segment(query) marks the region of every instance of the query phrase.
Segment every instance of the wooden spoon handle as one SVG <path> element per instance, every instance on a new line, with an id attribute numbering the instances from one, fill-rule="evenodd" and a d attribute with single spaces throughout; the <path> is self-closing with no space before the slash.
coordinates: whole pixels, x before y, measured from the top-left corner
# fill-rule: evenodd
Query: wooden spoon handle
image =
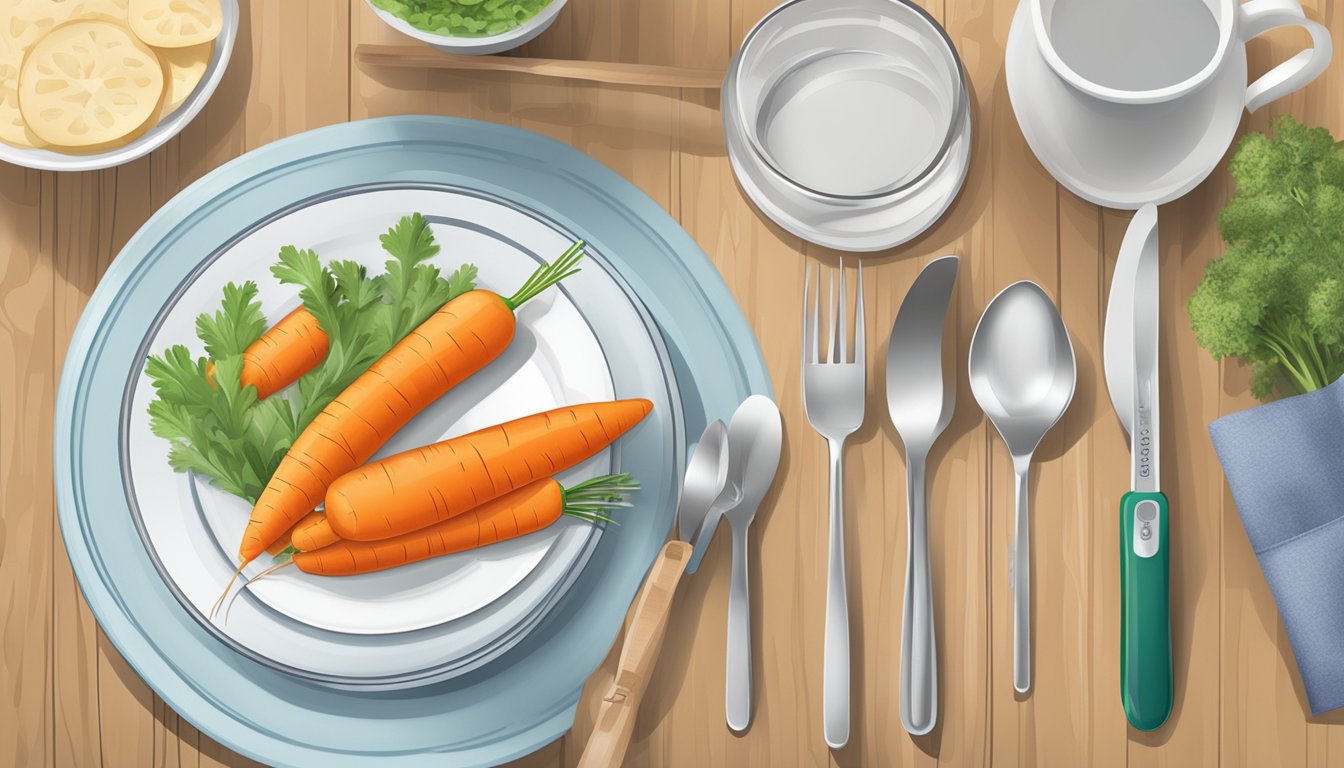
<path id="1" fill-rule="evenodd" d="M 662 549 L 644 582 L 624 644 L 615 677 L 601 704 L 594 729 L 579 762 L 579 768 L 618 768 L 622 762 L 631 738 L 640 702 L 646 689 L 667 628 L 671 603 L 692 551 L 691 545 L 681 541 L 670 541 Z"/>
<path id="2" fill-rule="evenodd" d="M 670 66 L 491 55 L 474 56 L 450 54 L 425 46 L 405 46 L 362 44 L 356 47 L 354 58 L 359 63 L 375 66 L 471 71 L 500 71 L 614 84 L 653 87 L 719 89 L 725 74 L 720 71 Z"/>

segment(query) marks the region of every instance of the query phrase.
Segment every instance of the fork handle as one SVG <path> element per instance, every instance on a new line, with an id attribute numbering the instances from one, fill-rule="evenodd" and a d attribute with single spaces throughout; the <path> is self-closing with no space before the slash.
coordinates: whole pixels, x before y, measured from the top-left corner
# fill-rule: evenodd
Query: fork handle
<path id="1" fill-rule="evenodd" d="M 830 491 L 828 572 L 824 651 L 824 734 L 827 745 L 835 750 L 847 745 L 850 731 L 850 647 L 843 531 L 843 441 L 831 440 L 829 444 L 830 460 Z"/>
<path id="2" fill-rule="evenodd" d="M 925 459 L 918 455 L 907 458 L 908 519 L 907 524 L 907 556 L 903 614 L 900 677 L 900 707 L 902 724 L 913 736 L 926 734 L 933 729 L 937 718 L 937 665 L 927 521 Z"/>

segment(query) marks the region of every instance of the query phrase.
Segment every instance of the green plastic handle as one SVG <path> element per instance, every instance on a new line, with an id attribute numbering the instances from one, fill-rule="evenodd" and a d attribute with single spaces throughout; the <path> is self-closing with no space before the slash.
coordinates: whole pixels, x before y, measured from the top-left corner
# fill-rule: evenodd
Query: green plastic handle
<path id="1" fill-rule="evenodd" d="M 1126 719 L 1138 730 L 1150 731 L 1162 726 L 1171 714 L 1173 699 L 1173 681 L 1169 600 L 1169 566 L 1168 501 L 1161 492 L 1130 492 L 1123 497 L 1121 507 L 1121 692 Z M 1146 525 L 1136 517 L 1141 502 L 1154 502 L 1157 507 L 1156 519 Z M 1150 504 L 1144 508 L 1145 516 L 1150 516 L 1153 508 Z M 1140 556 L 1141 551 L 1152 556 Z"/>

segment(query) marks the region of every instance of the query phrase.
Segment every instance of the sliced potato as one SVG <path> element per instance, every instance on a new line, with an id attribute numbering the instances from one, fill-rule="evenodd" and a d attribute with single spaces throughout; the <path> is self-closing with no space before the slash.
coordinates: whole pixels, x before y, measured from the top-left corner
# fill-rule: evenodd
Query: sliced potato
<path id="1" fill-rule="evenodd" d="M 212 41 L 220 34 L 223 22 L 222 11 L 219 0 L 129 0 L 128 10 L 131 29 L 141 40 L 152 46 L 162 48 L 180 48 Z"/>
<path id="2" fill-rule="evenodd" d="M 50 30 L 70 19 L 78 9 L 79 0 L 0 0 L 0 38 L 5 38 L 8 42 L 21 51 L 25 51 Z"/>
<path id="3" fill-rule="evenodd" d="M 19 104 L 28 128 L 45 142 L 66 147 L 83 147 L 114 142 L 135 132 L 157 113 L 165 84 L 163 69 L 155 54 L 123 27 L 101 20 L 73 21 L 54 28 L 29 49 L 19 76 Z"/>
<path id="4" fill-rule="evenodd" d="M 0 34 L 0 140 L 11 145 L 23 147 L 39 147 L 46 143 L 28 129 L 24 120 L 19 106 L 18 87 L 19 74 L 24 52 L 6 37 Z"/>
<path id="5" fill-rule="evenodd" d="M 174 111 L 191 94 L 206 72 L 214 47 L 213 41 L 189 47 L 157 49 L 156 53 L 165 66 L 166 88 L 161 114 L 165 116 Z"/>
<path id="6" fill-rule="evenodd" d="M 126 27 L 129 22 L 128 0 L 80 0 L 77 8 L 69 18 L 74 19 L 97 19 L 115 22 Z"/>

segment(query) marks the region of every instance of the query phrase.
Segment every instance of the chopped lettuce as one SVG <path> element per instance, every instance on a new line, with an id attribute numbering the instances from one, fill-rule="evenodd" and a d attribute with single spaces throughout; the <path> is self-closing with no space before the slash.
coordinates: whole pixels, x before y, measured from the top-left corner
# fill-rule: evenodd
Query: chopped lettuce
<path id="1" fill-rule="evenodd" d="M 515 28 L 533 17 L 549 4 L 551 0 L 371 0 L 373 5 L 407 22 L 415 28 L 438 35 L 464 37 L 480 37 L 500 34 Z"/>

